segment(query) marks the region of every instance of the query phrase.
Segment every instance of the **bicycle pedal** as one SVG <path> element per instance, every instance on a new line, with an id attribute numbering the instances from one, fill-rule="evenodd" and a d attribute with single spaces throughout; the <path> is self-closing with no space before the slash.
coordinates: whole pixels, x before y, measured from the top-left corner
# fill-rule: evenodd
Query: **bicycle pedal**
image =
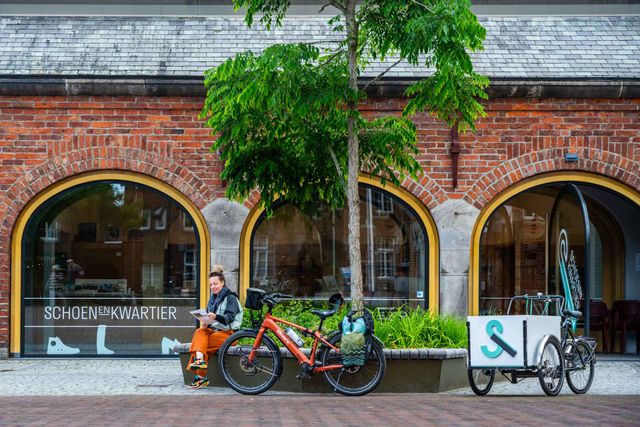
<path id="1" fill-rule="evenodd" d="M 313 371 L 313 368 L 308 363 L 304 363 L 299 367 L 301 368 L 301 372 L 295 377 L 298 379 L 308 379 L 310 378 Z"/>
<path id="2" fill-rule="evenodd" d="M 307 379 L 308 379 L 312 376 L 309 373 L 305 372 L 301 372 L 295 377 L 300 380 Z"/>

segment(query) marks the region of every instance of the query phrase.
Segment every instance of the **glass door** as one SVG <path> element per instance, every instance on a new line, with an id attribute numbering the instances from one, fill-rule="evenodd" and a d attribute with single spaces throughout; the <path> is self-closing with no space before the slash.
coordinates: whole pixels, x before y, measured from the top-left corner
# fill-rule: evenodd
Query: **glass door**
<path id="1" fill-rule="evenodd" d="M 547 256 L 548 262 L 548 292 L 565 296 L 566 300 L 566 308 L 570 310 L 579 310 L 583 312 L 585 334 L 589 334 L 589 304 L 583 304 L 583 301 L 589 301 L 589 279 L 588 272 L 590 229 L 590 222 L 585 200 L 579 188 L 573 184 L 567 182 L 556 197 L 549 219 Z"/>

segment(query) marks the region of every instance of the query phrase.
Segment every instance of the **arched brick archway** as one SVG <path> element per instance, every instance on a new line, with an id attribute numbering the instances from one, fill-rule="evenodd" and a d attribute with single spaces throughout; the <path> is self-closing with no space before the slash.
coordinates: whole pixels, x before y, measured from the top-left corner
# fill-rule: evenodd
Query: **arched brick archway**
<path id="1" fill-rule="evenodd" d="M 638 170 L 638 162 L 633 162 L 619 156 L 608 153 L 597 160 L 592 159 L 578 163 L 572 168 L 564 167 L 552 168 L 558 161 L 546 160 L 540 164 L 547 168 L 538 173 L 528 176 L 512 172 L 511 177 L 500 180 L 495 183 L 496 190 L 490 186 L 484 188 L 489 200 L 478 206 L 481 210 L 473 228 L 471 239 L 471 258 L 468 287 L 468 305 L 470 314 L 478 314 L 479 304 L 479 279 L 480 263 L 479 259 L 482 230 L 494 211 L 512 197 L 528 190 L 544 184 L 567 182 L 585 183 L 599 186 L 627 199 L 632 203 L 640 207 L 640 179 L 630 170 Z M 587 171 L 582 168 L 592 168 Z"/>
<path id="2" fill-rule="evenodd" d="M 0 208 L 5 212 L 5 218 L 0 227 L 0 250 L 7 244 L 14 223 L 21 211 L 37 194 L 55 184 L 68 178 L 79 174 L 96 171 L 126 171 L 146 175 L 168 184 L 186 196 L 196 206 L 201 209 L 215 197 L 213 191 L 205 185 L 202 180 L 186 168 L 180 165 L 171 159 L 160 154 L 138 149 L 119 147 L 89 147 L 70 152 L 51 158 L 34 168 L 28 171 L 20 178 L 16 180 L 6 192 L 9 202 Z"/>
<path id="3" fill-rule="evenodd" d="M 564 171 L 577 171 L 593 173 L 614 179 L 636 190 L 640 190 L 640 177 L 638 173 L 640 169 L 640 162 L 632 160 L 619 154 L 586 147 L 577 149 L 579 160 L 575 162 L 566 162 L 564 158 L 566 150 L 562 148 L 556 148 L 528 153 L 505 162 L 495 167 L 480 177 L 475 184 L 464 196 L 464 200 L 481 210 L 490 203 L 496 195 L 513 185 L 525 179 L 546 173 Z"/>
<path id="4" fill-rule="evenodd" d="M 111 180 L 117 179 L 144 184 L 154 188 L 172 198 L 185 208 L 194 219 L 200 240 L 200 273 L 203 277 L 208 272 L 210 240 L 206 223 L 200 210 L 215 197 L 213 191 L 209 190 L 200 178 L 171 159 L 160 154 L 138 149 L 119 147 L 94 147 L 80 149 L 53 157 L 31 169 L 13 183 L 7 190 L 7 201 L 0 206 L 6 215 L 0 226 L 0 268 L 10 273 L 0 278 L 0 292 L 5 293 L 7 300 L 11 300 L 11 310 L 0 311 L 0 324 L 11 324 L 11 338 L 8 333 L 0 332 L 0 348 L 10 344 L 11 353 L 19 351 L 19 341 L 13 337 L 19 336 L 20 320 L 20 252 L 19 245 L 24 227 L 34 210 L 56 194 L 79 183 L 96 181 L 104 179 Z"/>

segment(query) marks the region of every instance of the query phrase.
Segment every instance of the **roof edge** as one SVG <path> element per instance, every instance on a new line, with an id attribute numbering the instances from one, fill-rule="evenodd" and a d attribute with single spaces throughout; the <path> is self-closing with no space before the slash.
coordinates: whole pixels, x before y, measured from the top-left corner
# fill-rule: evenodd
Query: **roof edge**
<path id="1" fill-rule="evenodd" d="M 192 96 L 201 97 L 205 95 L 205 89 L 201 78 L 188 77 L 142 76 L 131 77 L 89 76 L 0 76 L 0 96 L 79 96 L 83 95 L 104 96 Z M 533 79 L 493 78 L 487 91 L 491 98 L 640 98 L 640 79 L 585 78 L 563 79 Z M 367 89 L 367 94 L 371 97 L 403 97 L 405 90 L 417 79 L 384 79 L 370 85 Z"/>

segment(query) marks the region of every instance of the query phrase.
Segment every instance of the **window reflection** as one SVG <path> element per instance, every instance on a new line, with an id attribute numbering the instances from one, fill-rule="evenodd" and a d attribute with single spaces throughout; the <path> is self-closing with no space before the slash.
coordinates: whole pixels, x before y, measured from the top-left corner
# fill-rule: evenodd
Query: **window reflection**
<path id="1" fill-rule="evenodd" d="M 547 293 L 546 246 L 547 221 L 559 189 L 555 187 L 540 187 L 517 195 L 502 205 L 491 215 L 484 228 L 481 238 L 480 265 L 480 314 L 502 314 L 506 313 L 510 296 L 541 293 Z"/>
<path id="2" fill-rule="evenodd" d="M 276 209 L 270 219 L 263 218 L 255 230 L 252 239 L 252 286 L 270 290 L 290 293 L 300 298 L 325 300 L 331 293 L 340 292 L 348 298 L 350 294 L 350 271 L 348 257 L 348 217 L 346 208 L 333 211 L 326 207 L 314 207 L 305 213 L 293 206 L 286 204 Z M 427 238 L 423 227 L 414 212 L 393 196 L 381 190 L 361 185 L 359 191 L 361 202 L 360 208 L 361 226 L 361 251 L 365 301 L 370 306 L 390 307 L 399 305 L 426 306 L 426 277 Z"/>
<path id="3" fill-rule="evenodd" d="M 28 355 L 123 355 L 168 354 L 167 342 L 187 342 L 194 322 L 187 311 L 198 305 L 197 286 L 198 246 L 192 220 L 180 205 L 166 196 L 147 187 L 127 182 L 103 182 L 77 186 L 54 197 L 37 210 L 29 222 L 23 237 L 24 265 L 24 314 L 25 326 L 23 354 Z"/>

